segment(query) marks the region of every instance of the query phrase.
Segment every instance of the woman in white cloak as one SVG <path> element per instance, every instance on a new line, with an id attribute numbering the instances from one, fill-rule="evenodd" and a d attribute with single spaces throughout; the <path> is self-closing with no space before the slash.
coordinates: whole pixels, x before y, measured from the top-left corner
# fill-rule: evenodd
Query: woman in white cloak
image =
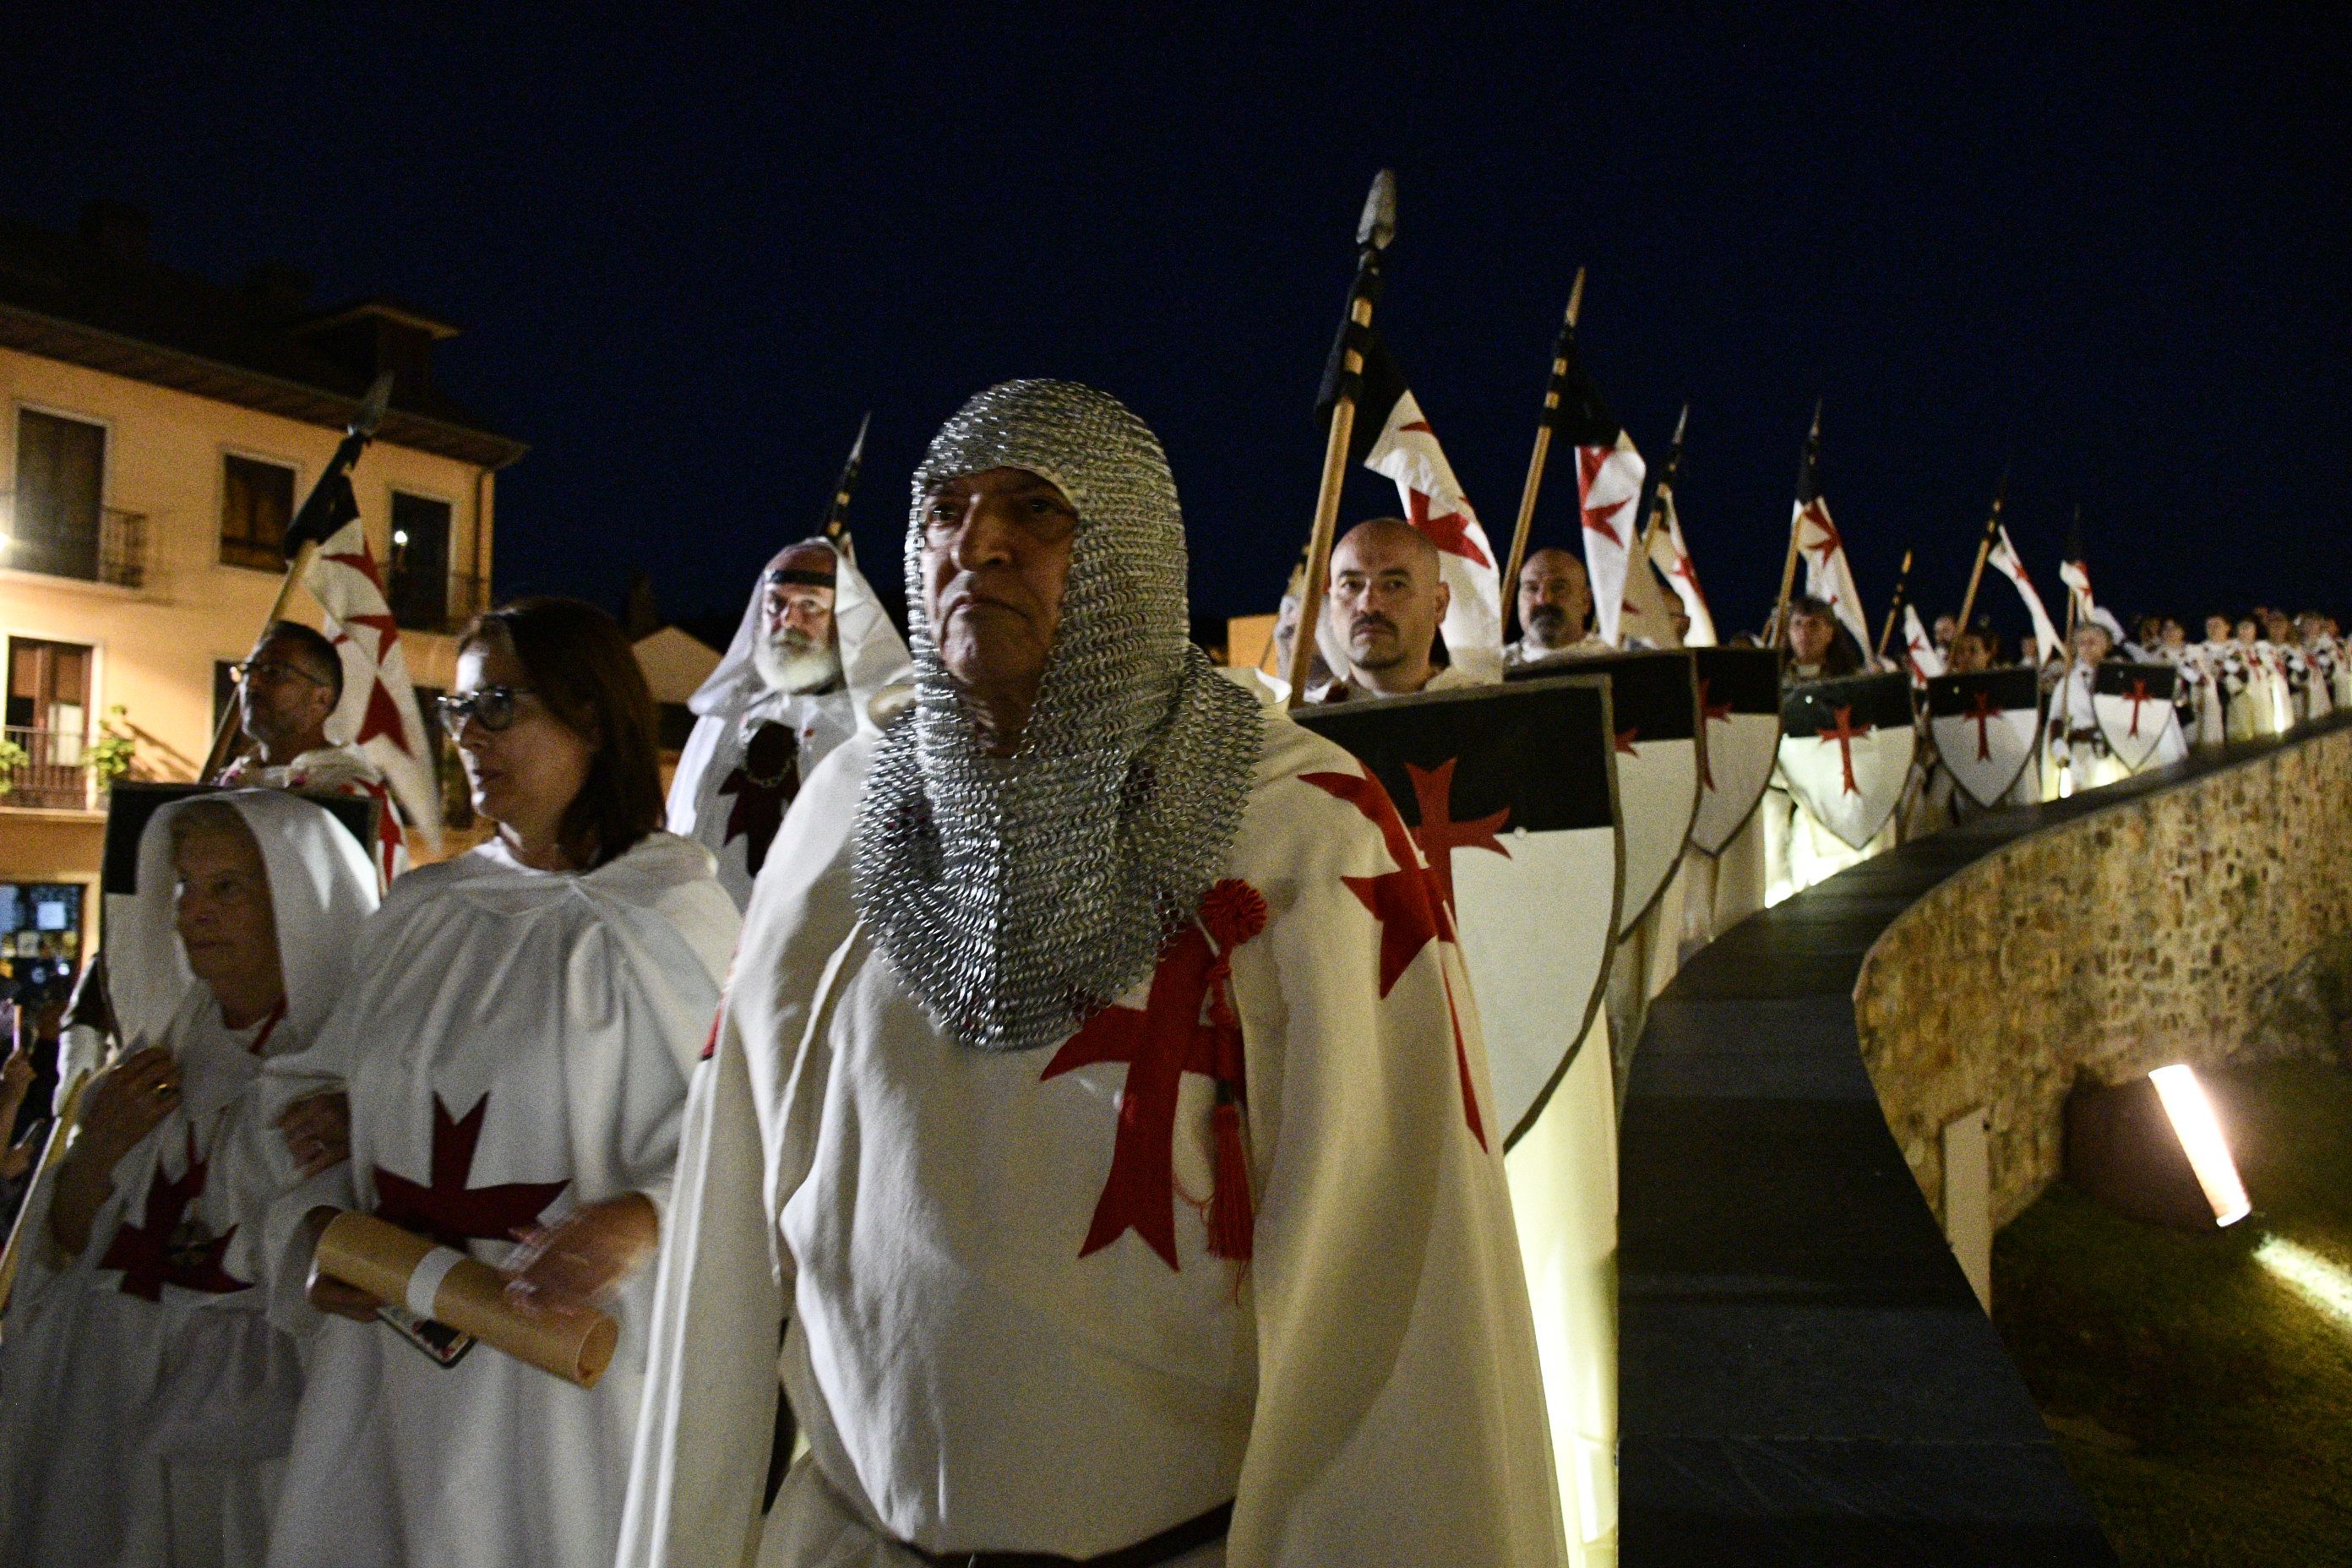
<path id="1" fill-rule="evenodd" d="M 598 1384 L 582 1389 L 480 1344 L 446 1366 L 376 1316 L 373 1298 L 314 1278 L 311 1299 L 331 1313 L 316 1340 L 268 1563 L 279 1568 L 606 1568 L 614 1557 L 645 1363 L 652 1279 L 635 1267 L 652 1256 L 666 1207 L 689 1071 L 708 1037 L 739 919 L 703 847 L 663 831 L 651 698 L 618 627 L 600 610 L 573 601 L 534 599 L 491 612 L 461 640 L 454 694 L 443 704 L 479 811 L 498 835 L 470 854 L 403 877 L 369 933 L 359 978 L 305 1067 L 349 1084 L 352 1152 L 346 1203 L 509 1270 L 515 1299 L 599 1304 L 619 1322 L 619 1347 Z"/>
<path id="2" fill-rule="evenodd" d="M 26 1258 L 8 1310 L 0 1370 L 0 1562 L 68 1568 L 79 1564 L 241 1564 L 258 1561 L 300 1382 L 292 1342 L 271 1321 L 271 1298 L 299 1292 L 301 1278 L 268 1246 L 264 1219 L 273 1202 L 316 1181 L 341 1144 L 316 1126 L 316 1105 L 287 1114 L 259 1089 L 269 1065 L 305 1047 L 345 984 L 355 935 L 376 904 L 376 879 L 366 851 L 319 805 L 277 791 L 243 791 L 176 803 L 156 813 L 141 838 L 137 892 L 125 900 L 109 943 L 125 1054 L 91 1084 L 72 1152 L 28 1195 Z"/>

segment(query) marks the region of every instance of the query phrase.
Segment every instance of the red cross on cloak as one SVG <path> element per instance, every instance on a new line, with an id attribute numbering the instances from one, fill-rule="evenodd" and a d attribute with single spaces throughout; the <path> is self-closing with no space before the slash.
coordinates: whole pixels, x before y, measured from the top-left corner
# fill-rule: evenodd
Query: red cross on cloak
<path id="1" fill-rule="evenodd" d="M 1142 1010 L 1113 1006 L 1099 1010 L 1059 1048 L 1040 1077 L 1042 1082 L 1073 1069 L 1100 1063 L 1124 1063 L 1129 1070 L 1120 1096 L 1111 1166 L 1079 1256 L 1088 1257 L 1132 1228 L 1172 1269 L 1179 1269 L 1174 1232 L 1173 1135 L 1179 1087 L 1184 1072 L 1204 1074 L 1239 1089 L 1245 1080 L 1240 1034 L 1202 1018 L 1220 963 L 1204 925 L 1215 930 L 1227 953 L 1262 931 L 1267 913 L 1264 899 L 1245 882 L 1227 879 L 1204 896 L 1202 920 L 1181 928 L 1164 947 Z"/>
<path id="2" fill-rule="evenodd" d="M 378 1217 L 462 1251 L 472 1239 L 511 1241 L 518 1230 L 532 1226 L 568 1184 L 568 1180 L 542 1183 L 511 1183 L 472 1188 L 467 1184 L 487 1113 L 487 1091 L 463 1117 L 453 1119 L 436 1092 L 434 1102 L 429 1184 L 421 1184 L 379 1165 L 374 1168 Z"/>
<path id="3" fill-rule="evenodd" d="M 198 1158 L 194 1127 L 186 1129 L 186 1163 L 180 1179 L 167 1178 L 159 1159 L 144 1200 L 142 1224 L 121 1226 L 100 1261 L 100 1268 L 123 1270 L 119 1290 L 152 1302 L 160 1301 L 163 1284 L 206 1294 L 228 1294 L 249 1288 L 249 1282 L 235 1279 L 223 1269 L 221 1261 L 237 1227 L 233 1226 L 220 1236 L 189 1241 L 179 1237 L 189 1207 L 205 1188 L 209 1163 Z"/>
<path id="4" fill-rule="evenodd" d="M 1624 549 L 1624 541 L 1612 520 L 1622 513 L 1634 498 L 1631 495 L 1596 506 L 1590 501 L 1591 487 L 1600 471 L 1617 449 L 1614 446 L 1578 447 L 1580 496 L 1580 510 L 1584 529 L 1603 537 L 1620 549 Z"/>
<path id="5" fill-rule="evenodd" d="M 1702 787 L 1710 790 L 1714 788 L 1708 752 L 1706 723 L 1719 721 L 1728 724 L 1733 707 L 1729 700 L 1717 703 L 1710 701 L 1711 681 L 1702 677 L 1698 686 L 1698 700 L 1702 718 L 1698 736 L 1698 759 Z"/>
<path id="6" fill-rule="evenodd" d="M 2131 703 L 2131 720 L 2127 736 L 2136 737 L 2138 733 L 2142 703 L 2151 700 L 2145 679 L 2135 678 L 2132 681 L 2128 699 Z"/>
<path id="7" fill-rule="evenodd" d="M 1434 516 L 1431 514 L 1432 500 L 1428 495 L 1415 489 L 1407 492 L 1407 521 L 1442 552 L 1455 554 L 1480 567 L 1491 568 L 1493 563 L 1469 535 L 1470 519 L 1459 509 Z"/>
<path id="8" fill-rule="evenodd" d="M 1976 721 L 1978 731 L 1977 761 L 1989 761 L 1990 757 L 1989 740 L 1989 724 L 1999 713 L 1989 691 L 1979 690 L 1973 695 L 1970 707 L 1963 718 Z"/>
<path id="9" fill-rule="evenodd" d="M 1370 773 L 1312 773 L 1300 775 L 1300 780 L 1349 804 L 1379 828 L 1396 870 L 1370 877 L 1342 877 L 1342 880 L 1372 916 L 1381 931 L 1380 996 L 1385 1000 L 1412 961 L 1433 940 L 1454 941 L 1449 904 L 1434 896 L 1412 841 L 1382 785 Z M 1440 974 L 1451 1024 L 1466 1124 L 1482 1149 L 1488 1147 L 1467 1063 L 1466 1049 L 1450 986 L 1441 963 Z"/>
<path id="10" fill-rule="evenodd" d="M 1836 741 L 1841 751 L 1843 772 L 1843 793 L 1853 794 L 1859 793 L 1853 763 L 1851 742 L 1873 733 L 1873 727 L 1865 724 L 1857 729 L 1852 725 L 1852 709 L 1850 705 L 1835 709 L 1835 724 L 1819 731 L 1819 739 Z"/>
<path id="11" fill-rule="evenodd" d="M 1419 806 L 1419 825 L 1412 833 L 1428 862 L 1428 872 L 1447 910 L 1456 908 L 1451 872 L 1451 851 L 1455 848 L 1481 848 L 1509 858 L 1509 852 L 1498 841 L 1496 832 L 1508 822 L 1509 807 L 1478 818 L 1457 822 L 1451 817 L 1451 784 L 1458 759 L 1450 759 L 1431 771 L 1406 763 Z"/>
<path id="12" fill-rule="evenodd" d="M 724 777 L 716 793 L 733 797 L 721 843 L 745 838 L 746 867 L 755 878 L 760 871 L 786 810 L 799 789 L 798 736 L 792 727 L 770 720 L 759 725 L 746 747 L 743 760 Z"/>

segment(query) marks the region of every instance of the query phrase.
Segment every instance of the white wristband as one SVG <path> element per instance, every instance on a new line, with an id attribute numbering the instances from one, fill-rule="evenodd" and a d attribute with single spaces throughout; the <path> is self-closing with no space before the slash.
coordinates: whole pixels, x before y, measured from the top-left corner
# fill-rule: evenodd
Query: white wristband
<path id="1" fill-rule="evenodd" d="M 404 1304 L 412 1313 L 421 1318 L 432 1318 L 439 1288 L 450 1270 L 465 1258 L 467 1255 L 445 1247 L 436 1247 L 418 1264 L 407 1281 Z"/>

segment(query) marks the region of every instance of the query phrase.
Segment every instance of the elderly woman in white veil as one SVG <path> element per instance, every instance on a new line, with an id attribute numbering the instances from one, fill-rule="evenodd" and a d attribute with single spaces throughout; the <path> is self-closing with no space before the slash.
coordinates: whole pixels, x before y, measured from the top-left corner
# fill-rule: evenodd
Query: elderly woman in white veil
<path id="1" fill-rule="evenodd" d="M 306 1047 L 343 987 L 357 930 L 376 906 L 375 877 L 364 849 L 319 805 L 279 792 L 252 791 L 199 797 L 159 810 L 141 837 L 138 890 L 109 942 L 124 1037 L 122 1057 L 91 1082 L 76 1142 L 26 1197 L 27 1246 L 0 1346 L 0 1561 L 46 1565 L 241 1563 L 260 1552 L 301 1380 L 292 1342 L 271 1321 L 270 1303 L 299 1293 L 299 1259 L 271 1246 L 265 1214 L 342 1157 L 339 1116 L 331 1105 L 266 1103 L 259 1086 L 270 1062 Z"/>

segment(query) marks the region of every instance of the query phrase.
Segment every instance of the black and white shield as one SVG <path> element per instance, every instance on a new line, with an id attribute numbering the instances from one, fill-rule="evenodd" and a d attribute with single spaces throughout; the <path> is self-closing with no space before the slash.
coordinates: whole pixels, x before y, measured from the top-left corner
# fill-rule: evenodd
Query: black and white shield
<path id="1" fill-rule="evenodd" d="M 1355 754 L 1381 780 L 1427 859 L 1437 890 L 1453 910 L 1486 1038 L 1498 1118 L 1513 1142 L 1531 1124 L 1580 1046 L 1602 994 L 1616 932 L 1621 883 L 1609 682 L 1581 674 L 1423 696 L 1297 710 L 1296 719 Z"/>
<path id="2" fill-rule="evenodd" d="M 1852 848 L 1863 848 L 1880 831 L 1897 806 L 1915 757 L 1916 744 L 1907 674 L 1887 672 L 1848 677 L 1795 687 L 1783 697 L 1780 767 L 1797 799 L 1814 818 Z"/>
<path id="3" fill-rule="evenodd" d="M 1770 781 L 1780 735 L 1780 655 L 1769 648 L 1708 647 L 1691 650 L 1696 665 L 1700 716 L 1699 801 L 1689 836 L 1691 846 L 1708 855 L 1719 855 L 1748 822 Z"/>
<path id="4" fill-rule="evenodd" d="M 1580 675 L 1604 675 L 1611 679 L 1619 816 L 1622 826 L 1624 869 L 1619 935 L 1628 933 L 1650 910 L 1671 877 L 1686 845 L 1699 799 L 1696 676 L 1688 651 L 1622 653 L 1576 660 L 1573 667 Z M 1515 670 L 1506 679 L 1528 678 Z"/>
<path id="5" fill-rule="evenodd" d="M 2173 665 L 2159 663 L 2108 663 L 2097 664 L 2092 674 L 2092 702 L 2098 726 L 2113 754 L 2128 770 L 2135 773 L 2145 767 L 2174 718 L 2173 701 L 2179 672 Z"/>
<path id="6" fill-rule="evenodd" d="M 1926 686 L 1929 729 L 1937 754 L 1964 795 L 1979 806 L 1990 808 L 2003 803 L 2032 758 L 2038 731 L 2040 694 L 2037 674 L 2032 668 L 2017 667 L 1930 678 Z"/>

